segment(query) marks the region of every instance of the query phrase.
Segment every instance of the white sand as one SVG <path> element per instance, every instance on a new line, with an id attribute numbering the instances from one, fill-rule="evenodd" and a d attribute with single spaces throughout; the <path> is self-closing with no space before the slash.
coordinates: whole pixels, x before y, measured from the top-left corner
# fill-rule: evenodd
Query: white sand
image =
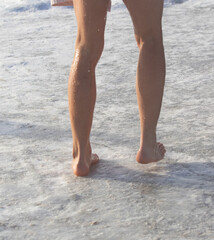
<path id="1" fill-rule="evenodd" d="M 67 98 L 67 82 L 74 51 L 76 25 L 73 10 L 68 8 L 49 8 L 48 4 L 34 6 L 35 12 L 28 5 L 23 9 L 14 8 L 6 0 L 2 6 L 8 6 L 0 11 L 1 52 L 0 57 L 0 93 L 1 97 L 0 108 L 0 156 L 1 160 L 0 171 L 0 239 L 32 239 L 87 240 L 91 239 L 118 240 L 179 240 L 186 239 L 195 240 L 202 239 L 211 240 L 214 236 L 214 151 L 213 143 L 214 135 L 214 95 L 213 68 L 214 38 L 214 4 L 212 0 L 194 0 L 165 8 L 163 22 L 165 47 L 167 63 L 167 76 L 164 100 L 158 130 L 158 139 L 165 144 L 168 152 L 164 160 L 160 163 L 147 166 L 136 164 L 135 155 L 139 145 L 139 122 L 135 91 L 135 76 L 138 52 L 134 38 L 131 21 L 125 8 L 117 4 L 113 6 L 112 12 L 108 14 L 105 49 L 97 69 L 97 100 L 91 139 L 94 150 L 101 158 L 100 164 L 92 169 L 91 174 L 85 178 L 74 177 L 70 169 L 72 147 Z"/>

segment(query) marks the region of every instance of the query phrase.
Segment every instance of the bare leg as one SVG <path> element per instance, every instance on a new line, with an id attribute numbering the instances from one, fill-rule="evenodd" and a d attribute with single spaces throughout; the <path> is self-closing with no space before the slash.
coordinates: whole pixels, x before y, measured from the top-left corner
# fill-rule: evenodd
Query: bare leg
<path id="1" fill-rule="evenodd" d="M 89 140 L 93 117 L 93 114 L 96 96 L 95 69 L 97 63 L 102 53 L 104 42 L 104 34 L 106 19 L 108 0 L 74 0 L 74 5 L 78 28 L 75 50 L 75 54 L 70 73 L 68 86 L 69 106 L 71 124 L 73 140 L 73 155 L 72 168 L 75 174 L 79 176 L 84 176 L 88 174 L 90 169 L 90 165 L 98 162 L 99 158 L 96 154 L 92 155 L 91 151 L 90 140 Z"/>
<path id="2" fill-rule="evenodd" d="M 137 155 L 137 161 L 144 164 L 152 162 L 156 162 L 160 160 L 164 157 L 165 151 L 163 144 L 156 142 L 156 128 L 160 112 L 162 101 L 165 79 L 165 61 L 162 37 L 162 29 L 161 22 L 163 7 L 163 0 L 124 0 L 132 18 L 134 26 L 136 39 L 139 49 L 139 58 L 137 71 L 136 86 L 137 96 L 139 108 L 141 131 L 140 148 Z"/>
<path id="3" fill-rule="evenodd" d="M 73 6 L 73 2 L 71 0 L 67 0 L 67 1 L 55 3 L 56 4 L 52 4 L 52 6 Z"/>

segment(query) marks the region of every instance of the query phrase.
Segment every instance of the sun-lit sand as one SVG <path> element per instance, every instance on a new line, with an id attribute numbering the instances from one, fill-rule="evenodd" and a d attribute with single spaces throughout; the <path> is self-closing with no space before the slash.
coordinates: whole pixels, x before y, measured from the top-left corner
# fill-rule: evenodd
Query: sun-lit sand
<path id="1" fill-rule="evenodd" d="M 135 158 L 139 145 L 139 121 L 137 103 L 135 92 L 135 77 L 138 54 L 138 50 L 135 42 L 131 20 L 123 4 L 113 2 L 112 10 L 108 15 L 105 38 L 105 49 L 97 69 L 97 100 L 91 137 L 93 150 L 100 156 L 100 163 L 93 167 L 90 176 L 82 178 L 75 177 L 71 171 L 72 145 L 67 98 L 67 82 L 74 51 L 76 24 L 73 8 L 51 7 L 49 1 L 19 1 L 11 0 L 0 4 L 0 64 L 0 135 L 0 240 L 22 239 L 99 240 L 200 240 L 212 240 L 214 235 L 213 217 L 214 213 L 214 149 L 213 145 L 214 133 L 214 95 L 213 40 L 214 32 L 213 23 L 214 5 L 213 0 L 190 0 L 181 4 L 167 5 L 164 11 L 163 25 L 165 50 L 167 63 L 167 74 L 164 100 L 158 128 L 158 140 L 165 144 L 167 151 L 165 159 L 157 164 L 141 165 L 136 162 Z"/>

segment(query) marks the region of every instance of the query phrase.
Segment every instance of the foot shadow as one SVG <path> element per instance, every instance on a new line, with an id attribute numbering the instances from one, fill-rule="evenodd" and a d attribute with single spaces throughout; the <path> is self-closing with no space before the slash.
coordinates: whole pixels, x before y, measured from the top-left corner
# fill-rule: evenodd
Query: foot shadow
<path id="1" fill-rule="evenodd" d="M 143 165 L 136 163 L 128 164 L 130 165 L 125 164 L 123 165 L 119 164 L 120 160 L 107 160 L 101 159 L 99 164 L 92 167 L 90 175 L 88 177 L 98 180 L 106 180 L 127 183 L 146 184 L 150 184 L 155 185 L 161 187 L 174 187 L 192 189 L 202 189 L 214 192 L 214 163 L 201 163 L 197 162 L 185 163 L 168 163 L 169 159 L 161 162 L 148 165 Z"/>

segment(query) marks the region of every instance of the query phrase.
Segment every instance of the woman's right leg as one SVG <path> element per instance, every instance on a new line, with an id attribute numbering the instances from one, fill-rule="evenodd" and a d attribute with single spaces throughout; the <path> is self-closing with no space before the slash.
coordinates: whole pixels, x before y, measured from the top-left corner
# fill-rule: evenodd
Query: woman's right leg
<path id="1" fill-rule="evenodd" d="M 137 155 L 137 161 L 140 163 L 145 163 L 156 162 L 160 160 L 164 157 L 165 151 L 163 144 L 157 143 L 156 140 L 156 128 L 160 112 L 162 101 L 165 79 L 165 61 L 163 44 L 162 33 L 162 28 L 161 24 L 163 8 L 163 0 L 123 0 L 130 13 L 134 26 L 135 35 L 139 49 L 139 56 L 137 73 L 136 84 L 137 97 L 138 101 L 141 127 L 141 131 L 140 148 Z"/>
<path id="2" fill-rule="evenodd" d="M 74 0 L 74 6 L 77 22 L 78 30 L 75 48 L 75 54 L 70 73 L 68 86 L 69 108 L 72 132 L 73 140 L 73 155 L 72 168 L 75 174 L 79 176 L 84 176 L 89 173 L 90 165 L 97 162 L 99 160 L 97 155 L 92 155 L 91 152 L 90 140 L 89 140 L 93 117 L 93 114 L 96 96 L 95 69 L 97 63 L 102 53 L 104 45 L 104 34 L 108 4 L 108 0 Z"/>

